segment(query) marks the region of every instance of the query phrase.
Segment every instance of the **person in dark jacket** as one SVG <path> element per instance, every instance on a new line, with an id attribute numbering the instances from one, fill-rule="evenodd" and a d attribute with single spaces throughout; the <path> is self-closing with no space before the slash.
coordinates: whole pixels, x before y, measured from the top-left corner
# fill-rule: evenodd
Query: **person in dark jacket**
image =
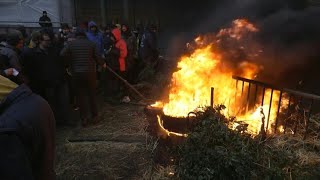
<path id="1" fill-rule="evenodd" d="M 6 44 L 6 40 L 7 34 L 1 33 L 0 36 L 0 48 L 3 47 L 5 47 L 7 43 Z"/>
<path id="2" fill-rule="evenodd" d="M 118 104 L 120 101 L 118 97 L 117 97 L 119 93 L 119 80 L 113 73 L 108 70 L 105 70 L 103 76 L 105 81 L 101 82 L 105 85 L 104 88 L 105 101 L 106 101 L 112 104 Z M 105 57 L 106 57 L 105 61 L 107 66 L 117 73 L 119 73 L 119 69 L 120 65 L 119 66 L 120 49 L 116 48 L 115 44 L 116 42 L 114 35 L 110 32 L 110 42 L 108 48 L 106 49 L 106 53 Z"/>
<path id="3" fill-rule="evenodd" d="M 136 42 L 137 40 L 135 35 L 126 24 L 122 24 L 121 33 L 121 38 L 125 40 L 127 47 L 126 67 L 127 71 L 127 79 L 130 83 L 134 83 L 136 78 L 135 67 L 136 69 L 136 63 L 137 61 L 135 56 L 136 54 L 137 49 Z"/>
<path id="4" fill-rule="evenodd" d="M 65 72 L 65 68 L 63 59 L 59 56 L 61 51 L 57 45 L 52 45 L 51 39 L 49 35 L 45 32 L 41 32 L 39 46 L 30 50 L 23 55 L 22 63 L 23 63 L 25 74 L 28 80 L 28 84 L 32 90 L 34 92 L 46 99 L 49 103 L 54 112 L 58 124 L 66 123 L 68 119 L 67 115 L 68 113 L 68 99 L 67 95 L 68 93 Z"/>
<path id="5" fill-rule="evenodd" d="M 17 30 L 13 30 L 8 33 L 8 34 L 6 38 L 6 43 L 3 44 L 0 48 L 0 53 L 1 57 L 0 62 L 0 70 L 2 71 L 9 68 L 14 68 L 16 72 L 15 75 L 11 74 L 9 75 L 11 76 L 6 76 L 16 83 L 21 84 L 24 82 L 24 78 L 22 74 L 22 67 L 20 63 L 20 57 L 18 53 L 22 48 L 23 46 L 23 38 L 22 34 L 18 31 Z"/>
<path id="6" fill-rule="evenodd" d="M 157 60 L 155 59 L 158 58 L 158 48 L 157 44 L 156 27 L 153 25 L 149 25 L 145 30 L 141 38 L 140 48 L 139 50 L 139 54 L 142 59 L 145 63 L 151 63 Z"/>
<path id="7" fill-rule="evenodd" d="M 0 76 L 0 129 L 14 129 L 18 137 L 21 138 L 21 141 L 25 148 L 32 171 L 32 176 L 37 180 L 51 180 L 55 179 L 54 167 L 55 137 L 55 122 L 53 113 L 48 103 L 42 98 L 34 93 L 24 84 L 19 86 L 3 76 Z M 4 163 L 2 160 L 0 163 Z"/>
<path id="8" fill-rule="evenodd" d="M 153 25 L 149 25 L 145 30 L 141 38 L 140 46 L 139 51 L 139 56 L 142 61 L 143 65 L 143 67 L 140 73 L 139 74 L 139 80 L 145 80 L 149 81 L 154 75 L 155 71 L 155 67 L 158 61 L 158 57 L 159 55 L 157 43 L 156 31 L 156 27 Z"/>
<path id="9" fill-rule="evenodd" d="M 61 52 L 61 56 L 65 56 L 70 57 L 71 61 L 70 64 L 70 68 L 72 76 L 72 80 L 75 88 L 76 99 L 79 105 L 80 110 L 80 114 L 83 127 L 86 127 L 88 122 L 89 114 L 86 108 L 85 97 L 88 96 L 91 110 L 92 120 L 94 124 L 98 123 L 98 114 L 96 98 L 96 62 L 104 67 L 106 66 L 97 48 L 95 43 L 87 39 L 86 35 L 84 30 L 79 28 L 76 33 L 76 40 L 71 41 L 67 43 L 67 44 Z"/>
<path id="10" fill-rule="evenodd" d="M 43 13 L 41 17 L 39 19 L 39 25 L 42 27 L 52 27 L 51 19 L 47 16 L 47 12 L 45 11 L 43 11 Z"/>
<path id="11" fill-rule="evenodd" d="M 108 51 L 113 44 L 113 42 L 111 38 L 112 38 L 112 32 L 111 34 L 112 27 L 109 25 L 107 25 L 104 30 L 103 37 L 103 42 L 104 52 L 105 54 L 107 50 Z"/>

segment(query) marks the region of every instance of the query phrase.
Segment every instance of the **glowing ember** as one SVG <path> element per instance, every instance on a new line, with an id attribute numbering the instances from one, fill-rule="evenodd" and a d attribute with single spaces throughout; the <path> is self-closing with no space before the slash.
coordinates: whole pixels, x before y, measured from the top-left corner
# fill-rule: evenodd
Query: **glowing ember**
<path id="1" fill-rule="evenodd" d="M 189 135 L 180 133 L 172 132 L 164 128 L 163 123 L 159 115 L 157 115 L 158 125 L 159 123 L 160 129 L 162 132 L 163 133 L 168 136 L 173 135 L 183 137 L 189 137 L 187 136 Z"/>
<path id="2" fill-rule="evenodd" d="M 283 126 L 281 125 L 279 128 L 279 132 L 283 133 L 285 131 Z"/>
<path id="3" fill-rule="evenodd" d="M 184 117 L 190 112 L 200 107 L 208 106 L 210 103 L 210 87 L 215 87 L 214 100 L 215 104 L 225 104 L 228 108 L 223 112 L 228 116 L 235 116 L 240 120 L 248 124 L 248 130 L 251 134 L 255 135 L 260 132 L 263 118 L 264 120 L 265 130 L 269 120 L 268 131 L 271 131 L 271 125 L 275 120 L 277 113 L 277 108 L 280 92 L 274 91 L 271 103 L 270 102 L 271 96 L 271 90 L 266 89 L 263 105 L 261 108 L 261 102 L 256 102 L 257 104 L 249 109 L 245 105 L 246 97 L 241 95 L 248 91 L 248 84 L 245 84 L 243 91 L 240 90 L 236 91 L 236 84 L 232 77 L 233 74 L 249 79 L 254 79 L 262 67 L 245 59 L 235 63 L 231 63 L 229 59 L 225 59 L 218 47 L 217 43 L 221 42 L 219 38 L 227 35 L 237 41 L 244 37 L 244 34 L 248 33 L 257 32 L 258 30 L 254 25 L 243 19 L 232 22 L 232 28 L 226 29 L 222 29 L 215 38 L 215 41 L 208 43 L 205 37 L 196 37 L 195 42 L 198 47 L 188 56 L 184 56 L 180 58 L 178 65 L 179 70 L 173 73 L 171 81 L 168 102 L 157 102 L 151 106 L 158 107 L 163 107 L 164 114 L 175 117 Z M 271 105 L 270 114 L 268 118 L 269 110 L 269 103 Z M 161 125 L 160 117 L 158 117 L 159 124 Z M 256 99 L 262 99 L 260 96 Z M 236 128 L 236 123 L 233 128 Z"/>

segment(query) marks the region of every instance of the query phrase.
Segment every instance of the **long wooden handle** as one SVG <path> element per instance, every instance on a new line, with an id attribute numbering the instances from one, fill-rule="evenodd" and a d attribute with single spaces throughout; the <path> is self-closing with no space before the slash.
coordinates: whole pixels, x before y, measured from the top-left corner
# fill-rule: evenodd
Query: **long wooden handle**
<path id="1" fill-rule="evenodd" d="M 142 100 L 147 101 L 148 101 L 147 98 L 146 98 L 135 88 L 128 82 L 117 73 L 109 67 L 107 65 L 106 68 L 107 69 L 112 73 L 123 82 L 138 95 L 140 96 Z"/>

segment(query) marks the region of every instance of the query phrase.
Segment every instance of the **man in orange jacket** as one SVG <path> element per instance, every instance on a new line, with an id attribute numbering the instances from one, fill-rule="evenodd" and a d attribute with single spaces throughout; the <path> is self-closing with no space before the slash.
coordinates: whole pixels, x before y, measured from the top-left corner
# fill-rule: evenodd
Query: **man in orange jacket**
<path id="1" fill-rule="evenodd" d="M 119 59 L 118 57 L 119 65 L 119 71 L 118 71 L 121 76 L 126 79 L 126 64 L 125 60 L 127 56 L 127 47 L 126 43 L 121 37 L 121 32 L 118 28 L 114 28 L 112 31 L 112 33 L 115 39 L 115 49 L 116 47 L 119 51 Z M 119 82 L 120 87 L 119 88 L 122 94 L 123 94 L 123 98 L 122 101 L 125 102 L 129 102 L 130 100 L 129 96 L 128 96 L 124 90 L 125 87 L 124 86 L 122 82 Z"/>

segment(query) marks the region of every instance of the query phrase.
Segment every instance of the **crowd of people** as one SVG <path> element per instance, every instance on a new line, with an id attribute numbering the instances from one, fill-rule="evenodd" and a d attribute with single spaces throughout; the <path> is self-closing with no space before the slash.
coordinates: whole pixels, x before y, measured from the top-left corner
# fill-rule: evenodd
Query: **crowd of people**
<path id="1" fill-rule="evenodd" d="M 70 27 L 66 24 L 61 25 L 59 32 L 55 32 L 50 23 L 50 19 L 41 17 L 39 21 L 42 29 L 33 31 L 29 36 L 23 28 L 10 30 L 5 34 L 0 34 L 0 144 L 7 143 L 5 148 L 0 148 L 0 164 L 1 178 L 24 177 L 23 179 L 54 179 L 54 161 L 55 127 L 69 121 L 69 112 L 72 108 L 80 113 L 80 121 L 83 128 L 91 124 L 95 125 L 99 122 L 96 96 L 98 85 L 102 90 L 106 101 L 111 104 L 131 102 L 127 89 L 124 84 L 114 73 L 131 83 L 136 83 L 140 80 L 139 75 L 145 68 L 149 68 L 157 61 L 158 55 L 156 31 L 156 27 L 152 25 L 139 29 L 131 30 L 128 24 L 112 24 L 101 28 L 93 21 L 77 26 Z M 20 170 L 18 174 L 13 172 L 13 169 Z M 11 152 L 15 156 L 8 156 Z"/>

